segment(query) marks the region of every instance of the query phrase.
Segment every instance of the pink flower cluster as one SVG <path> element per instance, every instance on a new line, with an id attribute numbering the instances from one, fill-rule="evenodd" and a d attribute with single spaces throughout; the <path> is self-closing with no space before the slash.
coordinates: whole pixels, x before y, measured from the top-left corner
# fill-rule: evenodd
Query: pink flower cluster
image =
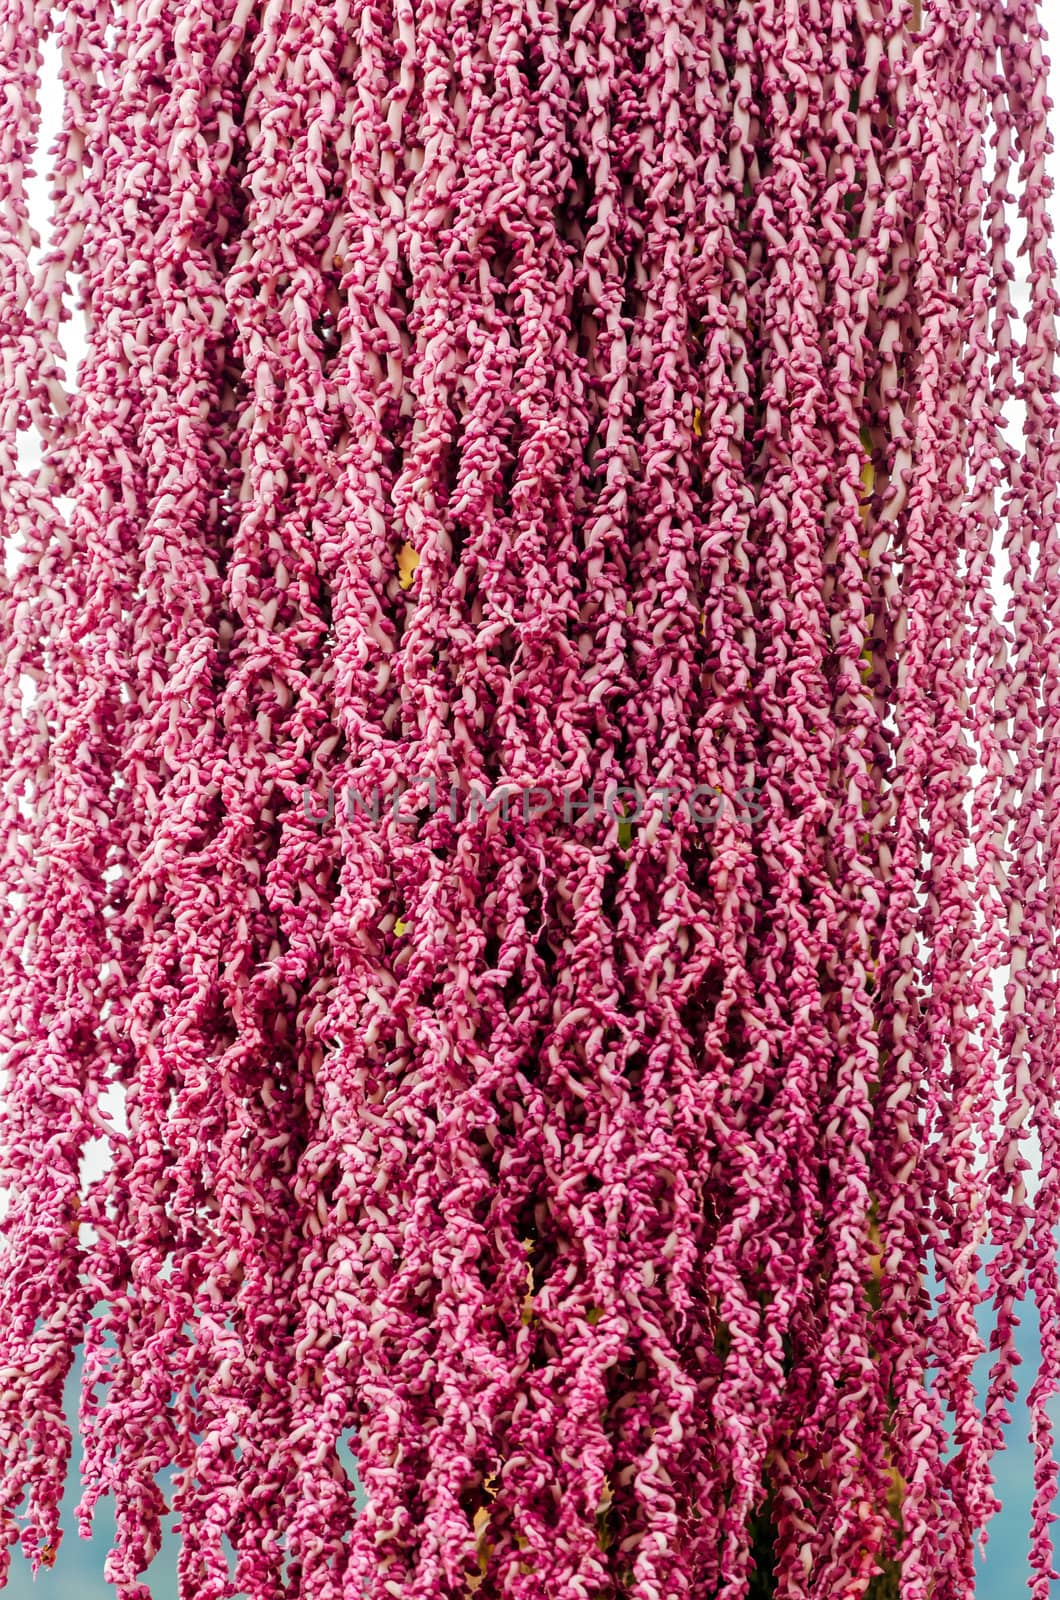
<path id="1" fill-rule="evenodd" d="M 84 1346 L 82 1528 L 111 1495 L 118 1529 L 107 1572 L 120 1600 L 145 1600 L 166 1506 L 157 1477 L 174 1467 L 183 1600 L 875 1600 L 970 1600 L 975 1542 L 995 1505 L 991 1464 L 1016 1394 L 1013 1329 L 1028 1297 L 1042 1316 L 1042 1361 L 1028 1401 L 1036 1455 L 1031 1592 L 1048 1600 L 1057 1478 L 1048 1405 L 1059 1379 L 1060 461 L 1045 69 L 1033 0 L 713 0 L 0 0 L 0 640 L 0 1180 L 7 1206 L 0 1292 L 0 1548 L 51 1563 L 70 1443 L 63 1382 Z M 388 803 L 427 777 L 443 792 L 669 791 L 673 805 L 639 815 L 527 807 L 506 817 Z M 45 50 L 60 63 L 65 112 L 52 167 L 53 232 L 41 243 L 28 220 Z M 76 304 L 88 325 L 87 355 L 68 373 L 63 330 Z M 977 1310 L 993 1313 L 989 1388 L 977 1395 Z M 324 796 L 347 789 L 385 801 L 315 820 Z M 707 830 L 681 799 L 727 797 Z"/>

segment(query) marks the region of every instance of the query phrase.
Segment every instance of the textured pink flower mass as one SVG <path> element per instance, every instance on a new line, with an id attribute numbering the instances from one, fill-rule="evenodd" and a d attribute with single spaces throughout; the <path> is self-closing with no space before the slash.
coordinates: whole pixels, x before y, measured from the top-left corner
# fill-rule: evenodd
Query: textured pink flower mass
<path id="1" fill-rule="evenodd" d="M 82 1531 L 105 1495 L 118 1516 L 107 1572 L 120 1600 L 144 1600 L 174 1467 L 182 1600 L 969 1600 L 976 1539 L 995 1505 L 991 1465 L 1017 1392 L 1013 1332 L 1025 1301 L 1041 1313 L 1043 1357 L 1023 1415 L 1036 1445 L 1031 1592 L 1048 1600 L 1057 1478 L 1048 1403 L 1059 1382 L 1060 546 L 1054 263 L 1049 246 L 1045 69 L 1034 0 L 847 0 L 488 0 L 0 0 L 0 512 L 5 540 L 0 717 L 0 1183 L 8 1204 L 0 1292 L 0 1549 L 51 1564 L 70 1443 L 63 1382 L 84 1346 Z M 63 128 L 50 153 L 38 135 L 44 62 L 62 72 Z M 52 234 L 37 239 L 26 206 L 29 171 L 52 171 Z M 77 307 L 89 342 L 75 374 L 63 347 Z"/>

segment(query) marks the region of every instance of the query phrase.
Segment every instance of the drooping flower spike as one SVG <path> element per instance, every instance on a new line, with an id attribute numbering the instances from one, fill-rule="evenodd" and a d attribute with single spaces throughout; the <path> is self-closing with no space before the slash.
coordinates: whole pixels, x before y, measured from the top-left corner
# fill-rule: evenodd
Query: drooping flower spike
<path id="1" fill-rule="evenodd" d="M 1060 1380 L 1058 922 L 1060 918 L 1060 460 L 1045 57 L 1032 1 L 777 0 L 495 0 L 151 0 L 0 0 L 0 501 L 4 538 L 0 720 L 0 1180 L 7 1209 L 0 1297 L 0 1548 L 51 1565 L 72 1438 L 63 1387 L 82 1349 L 80 1531 L 109 1495 L 118 1527 L 106 1574 L 121 1600 L 146 1600 L 168 1503 L 179 1519 L 181 1600 L 744 1600 L 972 1600 L 976 1544 L 996 1507 L 991 1464 L 1010 1422 L 1034 1438 L 1031 1592 L 1049 1597 L 1057 1474 L 1048 1403 Z M 1041 1320 L 1041 1362 L 1019 1411 L 1014 1332 L 1028 1300 Z M 33 232 L 29 182 L 50 170 L 51 232 Z M 64 113 L 52 148 L 39 130 L 58 89 Z"/>

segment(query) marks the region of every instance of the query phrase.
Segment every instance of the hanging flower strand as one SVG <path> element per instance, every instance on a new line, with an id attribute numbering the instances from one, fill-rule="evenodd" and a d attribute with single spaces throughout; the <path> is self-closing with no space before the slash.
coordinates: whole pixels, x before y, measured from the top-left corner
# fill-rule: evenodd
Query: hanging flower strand
<path id="1" fill-rule="evenodd" d="M 105 1574 L 121 1600 L 146 1600 L 167 1508 L 178 1517 L 180 1600 L 611 1600 L 973 1598 L 976 1548 L 996 1507 L 992 1461 L 1013 1426 L 1034 1441 L 1029 1587 L 1048 1600 L 1058 1475 L 1049 1405 L 1060 1381 L 1057 763 L 1060 750 L 1060 446 L 1045 54 L 1034 1 L 634 0 L 181 1 L 0 0 L 0 631 L 1 1066 L 0 1581 L 20 1548 L 35 1570 L 62 1559 L 59 1508 L 74 1439 L 63 1391 L 82 1351 L 80 1532 L 109 1496 L 117 1527 Z M 1018 1415 L 1015 1332 L 1030 1302 L 1042 1326 L 1039 1362 Z M 64 107 L 54 149 L 40 148 L 47 62 Z M 40 238 L 28 210 L 32 172 L 49 171 L 50 227 Z"/>

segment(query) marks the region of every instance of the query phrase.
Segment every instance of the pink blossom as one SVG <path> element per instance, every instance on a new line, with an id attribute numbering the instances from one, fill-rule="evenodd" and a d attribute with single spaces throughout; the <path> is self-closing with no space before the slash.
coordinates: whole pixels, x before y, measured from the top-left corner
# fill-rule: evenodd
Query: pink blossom
<path id="1" fill-rule="evenodd" d="M 0 588 L 1 1184 L 8 1201 L 0 1295 L 0 1547 L 50 1565 L 71 1438 L 63 1384 L 83 1345 L 81 1532 L 110 1495 L 118 1529 L 105 1573 L 121 1600 L 144 1600 L 167 1509 L 178 1515 L 182 1598 L 270 1600 L 743 1600 L 756 1574 L 783 1600 L 857 1600 L 896 1578 L 900 1600 L 971 1600 L 975 1549 L 995 1508 L 992 1468 L 1016 1394 L 1014 1327 L 1031 1300 L 1043 1327 L 1026 1419 L 1035 1450 L 1030 1589 L 1048 1600 L 1057 1469 L 1048 1403 L 1060 1380 L 1060 1115 L 1057 1111 L 1060 732 L 1060 468 L 1045 56 L 1033 2 L 679 3 L 254 0 L 0 0 L 0 497 L 8 560 Z M 63 128 L 52 152 L 38 150 L 44 49 L 61 62 Z M 52 232 L 34 238 L 26 180 L 51 162 Z M 88 328 L 77 372 L 63 353 L 71 313 Z M 474 794 L 458 813 L 423 797 Z M 513 791 L 554 803 L 500 808 Z"/>

